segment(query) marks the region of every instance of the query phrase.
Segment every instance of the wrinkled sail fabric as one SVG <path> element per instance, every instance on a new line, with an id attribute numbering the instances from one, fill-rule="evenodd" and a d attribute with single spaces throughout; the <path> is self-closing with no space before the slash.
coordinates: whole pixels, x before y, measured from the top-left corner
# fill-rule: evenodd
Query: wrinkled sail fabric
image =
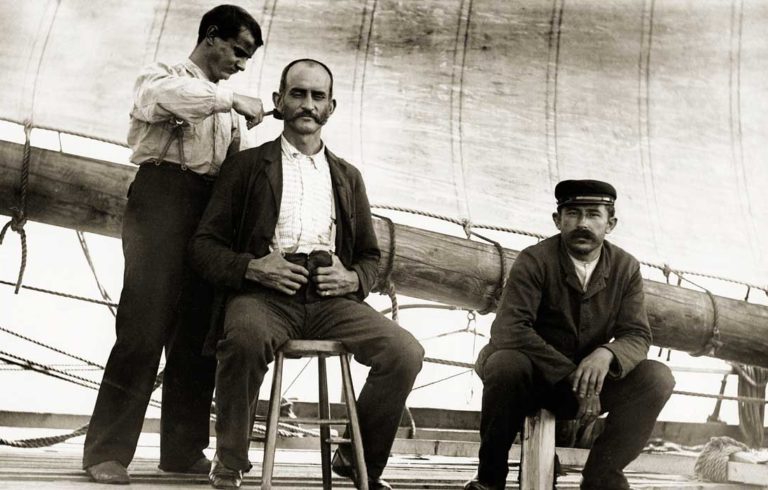
<path id="1" fill-rule="evenodd" d="M 768 262 L 760 252 L 768 247 L 768 86 L 767 3 L 758 0 L 663 2 L 628 0 L 623 2 L 538 0 L 516 2 L 449 0 L 398 1 L 392 0 L 262 0 L 236 3 L 250 11 L 262 25 L 267 46 L 259 50 L 246 71 L 225 84 L 269 102 L 284 64 L 300 56 L 325 60 L 335 73 L 334 95 L 340 104 L 324 134 L 327 145 L 363 170 L 371 201 L 546 234 L 552 234 L 553 186 L 563 178 L 592 178 L 611 181 L 618 190 L 619 225 L 612 239 L 642 260 L 765 284 Z M 125 141 L 133 80 L 143 66 L 154 61 L 173 63 L 186 59 L 194 46 L 199 18 L 213 3 L 200 0 L 27 0 L 0 0 L 0 118 L 117 141 Z M 275 138 L 281 123 L 270 120 L 249 133 L 251 145 Z"/>

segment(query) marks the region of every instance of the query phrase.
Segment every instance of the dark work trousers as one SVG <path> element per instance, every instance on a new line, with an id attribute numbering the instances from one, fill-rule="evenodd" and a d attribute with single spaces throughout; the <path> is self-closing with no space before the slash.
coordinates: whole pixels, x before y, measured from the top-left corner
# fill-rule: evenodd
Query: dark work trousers
<path id="1" fill-rule="evenodd" d="M 508 472 L 508 453 L 515 437 L 523 424 L 525 417 L 540 408 L 547 408 L 561 419 L 575 418 L 579 403 L 566 379 L 552 387 L 545 383 L 526 355 L 514 350 L 498 350 L 488 358 L 483 368 L 482 378 L 484 385 L 482 403 L 478 477 L 483 481 L 503 488 Z M 671 394 L 675 383 L 669 367 L 653 360 L 643 360 L 620 381 L 606 378 L 600 396 L 601 410 L 608 413 L 603 432 L 595 441 L 583 470 L 582 488 L 619 490 L 630 489 L 622 469 L 639 455 L 651 434 L 658 415 Z"/>
<path id="2" fill-rule="evenodd" d="M 130 190 L 128 202 L 124 215 L 122 237 L 125 262 L 124 282 L 116 317 L 116 340 L 108 360 L 85 442 L 83 467 L 114 459 L 127 466 L 133 458 L 163 350 L 166 354 L 162 399 L 160 468 L 168 470 L 183 470 L 203 456 L 202 450 L 209 445 L 209 419 L 215 375 L 215 358 L 201 356 L 203 343 L 210 324 L 212 288 L 192 272 L 186 260 L 188 243 L 196 228 L 210 196 L 211 183 L 199 175 L 172 164 L 144 164 L 139 169 Z"/>
<path id="3" fill-rule="evenodd" d="M 307 303 L 305 295 L 300 292 L 293 297 L 264 287 L 254 291 L 233 296 L 226 306 L 223 337 L 217 344 L 216 401 L 217 419 L 216 426 L 218 459 L 228 468 L 247 471 L 250 467 L 248 452 L 253 416 L 263 378 L 279 347 L 289 339 L 341 340 L 357 361 L 371 368 L 358 398 L 357 405 L 367 469 L 370 478 L 378 478 L 386 465 L 406 401 L 423 361 L 424 350 L 412 334 L 363 303 L 341 297 L 329 298 Z"/>

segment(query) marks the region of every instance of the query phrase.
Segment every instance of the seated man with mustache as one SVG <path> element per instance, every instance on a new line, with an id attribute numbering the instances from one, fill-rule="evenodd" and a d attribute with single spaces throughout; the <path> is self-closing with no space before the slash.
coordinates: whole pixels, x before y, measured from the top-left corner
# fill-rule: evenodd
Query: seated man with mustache
<path id="1" fill-rule="evenodd" d="M 465 490 L 503 489 L 508 471 L 508 451 L 526 416 L 540 408 L 548 408 L 559 418 L 576 418 L 586 423 L 608 411 L 604 431 L 595 441 L 582 473 L 581 489 L 630 489 L 622 469 L 640 454 L 649 437 L 657 417 L 673 390 L 675 380 L 667 366 L 645 358 L 652 340 L 644 303 L 643 284 L 638 261 L 628 253 L 604 239 L 617 225 L 614 206 L 617 191 L 608 183 L 589 180 L 561 181 L 555 188 L 557 207 L 553 220 L 560 233 L 522 251 L 512 267 L 491 332 L 491 341 L 480 353 L 475 368 L 484 383 L 480 433 L 479 466 L 477 476 L 465 484 Z"/>
<path id="2" fill-rule="evenodd" d="M 190 246 L 192 265 L 227 297 L 223 320 L 212 333 L 218 364 L 216 375 L 217 447 L 209 478 L 215 488 L 238 488 L 242 482 L 242 473 L 252 468 L 248 458 L 250 432 L 260 386 L 277 349 L 290 339 L 340 340 L 358 362 L 371 367 L 357 403 L 369 490 L 384 490 L 392 487 L 380 477 L 387 463 L 407 397 L 422 366 L 424 350 L 412 334 L 362 302 L 376 282 L 380 255 L 363 178 L 357 169 L 330 151 L 323 142 L 322 129 L 336 108 L 331 69 L 321 61 L 298 58 L 283 69 L 278 92 L 273 93 L 275 108 L 283 115 L 283 133 L 275 140 L 232 156 L 224 162 L 211 199 Z M 339 447 L 333 460 L 333 471 L 361 486 L 348 446 Z"/>

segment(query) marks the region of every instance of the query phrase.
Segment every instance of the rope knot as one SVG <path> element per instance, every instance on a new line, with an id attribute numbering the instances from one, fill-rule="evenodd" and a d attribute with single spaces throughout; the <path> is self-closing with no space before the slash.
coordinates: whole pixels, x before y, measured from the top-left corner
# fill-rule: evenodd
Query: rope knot
<path id="1" fill-rule="evenodd" d="M 473 226 L 471 221 L 467 218 L 463 218 L 460 223 L 468 239 L 471 237 L 472 233 L 472 228 Z"/>
<path id="2" fill-rule="evenodd" d="M 667 280 L 668 283 L 669 281 L 669 277 L 673 270 L 669 265 L 665 263 L 662 267 L 661 269 L 663 274 Z"/>
<path id="3" fill-rule="evenodd" d="M 10 207 L 12 213 L 10 222 L 9 222 L 11 230 L 17 233 L 21 233 L 22 232 L 27 221 L 24 211 L 17 207 Z M 0 237 L 0 243 L 2 243 L 2 239 Z"/>

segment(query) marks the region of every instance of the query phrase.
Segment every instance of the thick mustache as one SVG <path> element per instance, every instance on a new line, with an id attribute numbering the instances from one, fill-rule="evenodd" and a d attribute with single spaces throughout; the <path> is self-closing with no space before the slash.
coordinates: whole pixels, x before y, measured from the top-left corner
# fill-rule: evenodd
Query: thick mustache
<path id="1" fill-rule="evenodd" d="M 312 112 L 302 111 L 291 118 L 292 121 L 298 119 L 302 117 L 309 117 L 319 124 L 321 124 L 322 123 L 319 117 L 313 113 Z"/>
<path id="2" fill-rule="evenodd" d="M 596 239 L 595 235 L 591 232 L 587 230 L 574 230 L 574 231 L 570 233 L 570 238 L 574 239 L 581 238 L 592 239 L 592 240 Z"/>

